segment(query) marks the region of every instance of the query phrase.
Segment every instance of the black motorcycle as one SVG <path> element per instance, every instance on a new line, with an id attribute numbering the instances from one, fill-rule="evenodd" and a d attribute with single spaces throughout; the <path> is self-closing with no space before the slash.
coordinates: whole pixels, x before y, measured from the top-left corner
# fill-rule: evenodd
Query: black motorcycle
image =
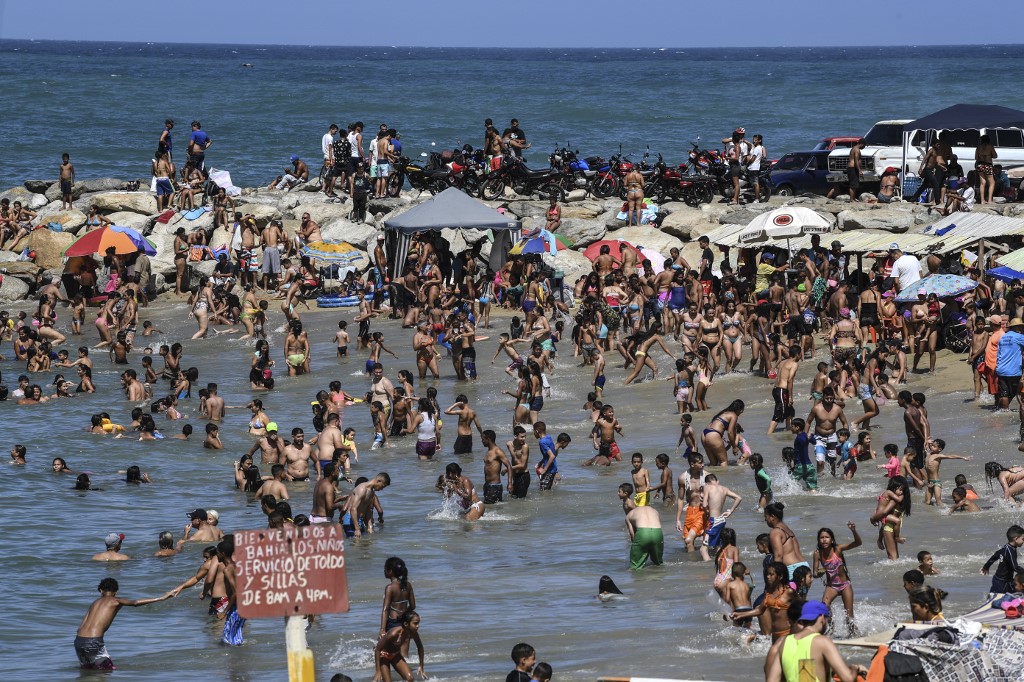
<path id="1" fill-rule="evenodd" d="M 510 187 L 517 195 L 524 196 L 539 194 L 544 198 L 553 197 L 563 201 L 566 193 L 560 183 L 560 171 L 550 168 L 542 170 L 529 169 L 520 158 L 512 154 L 504 154 L 499 169 L 492 170 L 486 177 L 482 186 L 480 196 L 485 200 L 494 200 L 502 197 L 506 187 Z"/>

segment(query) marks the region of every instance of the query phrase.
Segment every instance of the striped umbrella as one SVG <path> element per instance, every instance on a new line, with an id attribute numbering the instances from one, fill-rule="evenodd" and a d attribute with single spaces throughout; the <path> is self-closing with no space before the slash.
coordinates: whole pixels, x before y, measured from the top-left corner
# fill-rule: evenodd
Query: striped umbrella
<path id="1" fill-rule="evenodd" d="M 99 253 L 105 253 L 108 248 L 113 247 L 116 254 L 123 255 L 135 253 L 141 248 L 149 257 L 157 254 L 155 246 L 138 231 L 128 227 L 113 225 L 109 225 L 87 233 L 66 248 L 63 253 L 64 256 L 86 256 Z"/>
<path id="2" fill-rule="evenodd" d="M 346 265 L 350 265 L 361 259 L 363 255 L 357 248 L 346 242 L 329 242 L 321 241 L 307 244 L 301 250 L 303 254 L 315 260 Z"/>

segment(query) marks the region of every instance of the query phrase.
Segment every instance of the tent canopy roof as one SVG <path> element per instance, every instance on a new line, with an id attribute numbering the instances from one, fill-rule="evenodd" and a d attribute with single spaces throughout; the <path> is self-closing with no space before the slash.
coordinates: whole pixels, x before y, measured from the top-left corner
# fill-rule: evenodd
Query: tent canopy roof
<path id="1" fill-rule="evenodd" d="M 957 104 L 906 124 L 903 131 L 924 130 L 994 128 L 1024 128 L 1024 111 L 1017 110 L 996 105 Z"/>
<path id="2" fill-rule="evenodd" d="M 445 228 L 485 229 L 500 230 L 517 230 L 521 228 L 520 222 L 512 216 L 503 215 L 479 201 L 467 195 L 459 189 L 449 188 L 429 200 L 418 205 L 393 218 L 386 219 L 384 224 L 386 229 L 411 234 Z"/>

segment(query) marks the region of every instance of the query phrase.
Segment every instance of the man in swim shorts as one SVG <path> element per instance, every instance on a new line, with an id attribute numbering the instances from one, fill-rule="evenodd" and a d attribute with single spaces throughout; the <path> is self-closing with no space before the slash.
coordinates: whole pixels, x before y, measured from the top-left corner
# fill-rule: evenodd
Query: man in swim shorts
<path id="1" fill-rule="evenodd" d="M 135 600 L 127 600 L 116 596 L 119 589 L 118 582 L 112 578 L 105 578 L 97 585 L 101 596 L 90 605 L 77 631 L 74 645 L 77 656 L 83 669 L 115 670 L 114 665 L 105 646 L 104 636 L 122 606 L 136 607 L 169 599 L 173 596 L 171 591 L 159 597 Z"/>
<path id="2" fill-rule="evenodd" d="M 817 473 L 821 474 L 824 470 L 826 459 L 830 462 L 832 476 L 836 475 L 835 468 L 837 457 L 836 449 L 838 444 L 837 429 L 836 422 L 841 422 L 843 428 L 849 429 L 849 423 L 842 409 L 836 402 L 835 390 L 827 385 L 822 392 L 822 402 L 813 406 L 806 421 L 805 431 L 809 433 L 813 422 L 814 426 L 815 458 L 817 463 Z"/>
<path id="3" fill-rule="evenodd" d="M 655 565 L 661 565 L 664 547 L 664 540 L 659 513 L 655 507 L 650 506 L 634 507 L 626 515 L 627 532 L 631 541 L 630 558 L 630 569 L 635 570 L 640 570 L 644 568 L 649 560 Z"/>
<path id="4" fill-rule="evenodd" d="M 484 504 L 492 504 L 502 501 L 503 493 L 501 482 L 501 475 L 504 468 L 507 482 L 507 488 L 510 493 L 513 491 L 512 466 L 504 451 L 495 444 L 496 435 L 493 430 L 486 430 L 481 433 L 482 442 L 486 450 L 484 461 Z"/>

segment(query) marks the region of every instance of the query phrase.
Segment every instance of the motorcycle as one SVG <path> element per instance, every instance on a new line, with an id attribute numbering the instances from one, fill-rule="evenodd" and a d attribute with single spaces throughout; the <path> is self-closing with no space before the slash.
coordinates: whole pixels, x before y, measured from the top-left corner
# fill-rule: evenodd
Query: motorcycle
<path id="1" fill-rule="evenodd" d="M 666 200 L 681 201 L 692 207 L 696 207 L 703 203 L 710 203 L 713 199 L 714 190 L 711 178 L 690 174 L 688 164 L 682 163 L 672 168 L 668 167 L 661 154 L 658 154 L 658 160 L 654 165 L 654 173 L 644 188 L 645 195 L 660 203 Z"/>
<path id="2" fill-rule="evenodd" d="M 445 189 L 450 185 L 448 178 L 450 171 L 446 169 L 429 168 L 423 165 L 413 163 L 409 157 L 402 156 L 395 165 L 395 172 L 388 178 L 387 193 L 389 197 L 398 197 L 407 179 L 412 189 L 422 192 L 429 191 L 434 194 Z"/>
<path id="3" fill-rule="evenodd" d="M 763 203 L 767 202 L 771 195 L 773 188 L 770 176 L 770 168 L 766 167 L 756 172 L 760 191 L 755 195 L 755 185 L 752 173 L 741 168 L 739 182 L 740 198 L 747 203 L 757 201 Z M 734 190 L 732 180 L 732 171 L 725 162 L 718 164 L 712 164 L 711 170 L 716 182 L 718 192 L 727 200 L 733 200 Z"/>
<path id="4" fill-rule="evenodd" d="M 523 196 L 538 194 L 545 198 L 553 196 L 559 200 L 564 200 L 565 192 L 560 181 L 561 172 L 551 168 L 540 170 L 534 170 L 527 167 L 520 157 L 507 153 L 502 156 L 500 167 L 492 171 L 486 176 L 480 191 L 480 196 L 485 200 L 494 200 L 503 196 L 505 186 L 511 187 L 516 194 Z"/>
<path id="5" fill-rule="evenodd" d="M 387 192 L 390 197 L 398 197 L 406 179 L 408 179 L 411 187 L 419 191 L 425 191 L 436 194 L 450 187 L 455 187 L 474 197 L 479 196 L 481 183 L 483 155 L 480 151 L 474 152 L 471 146 L 467 145 L 461 149 L 421 155 L 428 159 L 426 164 L 422 166 L 411 162 L 409 158 L 403 156 L 396 165 L 395 171 L 388 180 Z"/>
<path id="6" fill-rule="evenodd" d="M 591 186 L 591 193 L 598 198 L 608 198 L 617 193 L 620 183 L 617 169 L 621 158 L 621 153 L 607 160 L 599 156 L 586 157 L 584 160 L 590 168 L 596 173 Z"/>

